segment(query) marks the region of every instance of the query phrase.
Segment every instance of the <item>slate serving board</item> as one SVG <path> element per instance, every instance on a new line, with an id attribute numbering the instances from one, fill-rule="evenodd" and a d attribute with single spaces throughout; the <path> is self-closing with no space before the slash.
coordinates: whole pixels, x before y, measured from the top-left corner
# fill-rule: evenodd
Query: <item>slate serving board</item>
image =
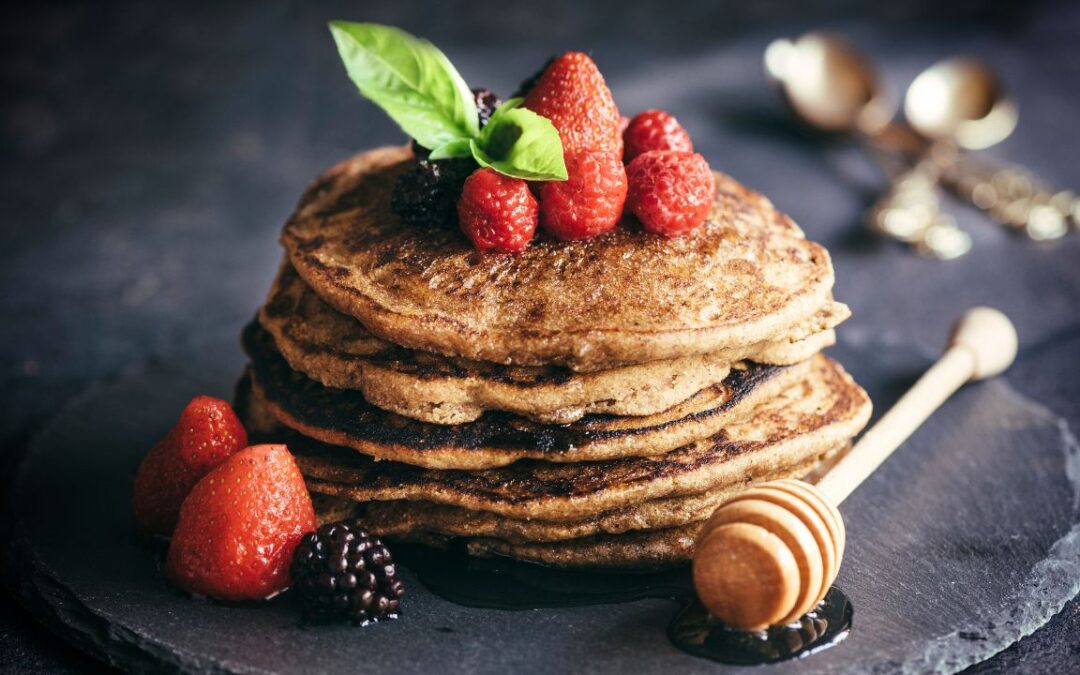
<path id="1" fill-rule="evenodd" d="M 182 404 L 198 392 L 228 396 L 243 361 L 230 342 L 155 364 L 79 398 L 35 440 L 15 481 L 13 512 L 21 517 L 8 552 L 10 581 L 33 612 L 78 646 L 115 665 L 136 670 L 208 672 L 425 672 L 449 667 L 461 672 L 716 672 L 721 666 L 679 652 L 666 641 L 665 627 L 678 605 L 661 600 L 561 609 L 509 611 L 468 609 L 432 595 L 406 571 L 409 592 L 402 620 L 366 628 L 303 625 L 288 598 L 257 605 L 231 605 L 192 600 L 169 588 L 161 575 L 154 550 L 135 538 L 129 505 L 131 479 L 142 453 L 169 428 Z M 877 670 L 954 671 L 988 657 L 1040 626 L 1080 590 L 1080 453 L 1065 422 L 997 380 L 968 387 L 947 404 L 904 447 L 842 506 L 850 541 L 838 583 L 855 603 L 855 627 L 844 643 L 802 661 L 766 667 L 765 671 L 835 672 Z M 880 414 L 931 361 L 931 356 L 876 344 L 843 344 L 832 351 L 870 392 Z"/>

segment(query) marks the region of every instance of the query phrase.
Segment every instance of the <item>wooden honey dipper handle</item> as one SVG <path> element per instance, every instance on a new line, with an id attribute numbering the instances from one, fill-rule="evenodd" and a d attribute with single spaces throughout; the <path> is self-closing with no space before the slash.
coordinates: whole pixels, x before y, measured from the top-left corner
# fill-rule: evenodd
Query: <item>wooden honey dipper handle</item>
<path id="1" fill-rule="evenodd" d="M 946 400 L 966 382 L 996 375 L 1007 369 L 1016 357 L 1018 342 L 1015 327 L 1002 312 L 988 307 L 977 307 L 966 312 L 954 326 L 946 351 L 872 428 L 868 430 L 847 456 L 833 467 L 815 486 L 832 505 L 838 505 L 847 497 Z"/>

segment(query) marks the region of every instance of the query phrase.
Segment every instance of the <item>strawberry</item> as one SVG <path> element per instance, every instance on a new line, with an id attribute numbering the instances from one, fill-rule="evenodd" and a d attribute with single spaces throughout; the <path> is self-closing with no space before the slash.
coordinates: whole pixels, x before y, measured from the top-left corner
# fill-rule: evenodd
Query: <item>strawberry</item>
<path id="1" fill-rule="evenodd" d="M 715 179 L 707 162 L 700 154 L 671 151 L 650 151 L 640 155 L 627 165 L 628 192 L 627 205 L 648 231 L 671 237 L 687 232 L 704 222 L 710 212 L 715 196 Z"/>
<path id="2" fill-rule="evenodd" d="M 292 456 L 284 445 L 255 445 L 232 455 L 198 482 L 182 505 L 177 526 L 168 551 L 166 566 L 168 576 L 179 587 L 190 592 L 224 600 L 265 599 L 286 589 L 290 583 L 289 568 L 293 552 L 303 535 L 317 527 L 313 507 L 302 476 Z"/>
<path id="3" fill-rule="evenodd" d="M 525 181 L 500 174 L 489 168 L 481 168 L 471 174 L 465 181 L 457 207 L 460 227 L 478 251 L 518 252 L 524 249 L 533 236 L 538 222 L 538 204 Z"/>
<path id="4" fill-rule="evenodd" d="M 566 156 L 568 180 L 545 182 L 541 189 L 541 205 L 540 220 L 541 226 L 561 240 L 587 239 L 613 229 L 621 217 L 627 193 L 627 181 L 625 169 L 619 157 L 609 152 L 578 151 Z"/>
<path id="5" fill-rule="evenodd" d="M 624 161 L 629 162 L 642 153 L 654 150 L 673 150 L 683 152 L 693 152 L 693 146 L 690 136 L 673 115 L 661 110 L 653 109 L 640 113 L 633 118 L 623 132 L 624 146 Z"/>
<path id="6" fill-rule="evenodd" d="M 610 91 L 596 65 L 588 55 L 578 52 L 567 52 L 552 62 L 525 97 L 524 106 L 551 121 L 559 132 L 565 155 L 581 150 L 608 151 L 622 157 L 622 137 L 620 131 L 620 115 Z"/>
<path id="7" fill-rule="evenodd" d="M 136 473 L 133 492 L 133 507 L 137 526 L 142 532 L 167 536 L 172 534 L 183 500 L 198 481 L 212 469 L 231 455 L 247 445 L 247 434 L 241 423 L 227 402 L 208 396 L 197 396 L 186 405 L 173 429 L 143 459 Z"/>

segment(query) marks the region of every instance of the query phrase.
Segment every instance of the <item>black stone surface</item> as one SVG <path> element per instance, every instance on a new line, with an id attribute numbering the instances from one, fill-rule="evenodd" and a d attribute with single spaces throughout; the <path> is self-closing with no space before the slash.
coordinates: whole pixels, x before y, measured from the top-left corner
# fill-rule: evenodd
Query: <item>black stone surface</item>
<path id="1" fill-rule="evenodd" d="M 1080 425 L 1080 236 L 1049 245 L 1027 242 L 999 230 L 968 210 L 957 211 L 977 246 L 967 258 L 949 264 L 922 260 L 864 235 L 856 227 L 860 212 L 881 187 L 882 179 L 854 148 L 807 137 L 789 123 L 760 76 L 760 52 L 770 38 L 822 26 L 843 31 L 880 58 L 886 74 L 901 87 L 920 69 L 938 58 L 960 52 L 978 54 L 1000 68 L 1021 106 L 1021 123 L 1014 135 L 988 155 L 1029 165 L 1056 185 L 1080 187 L 1075 109 L 1080 101 L 1080 13 L 1074 3 L 879 3 L 869 8 L 837 0 L 791 3 L 577 3 L 558 1 L 528 4 L 395 2 L 372 6 L 333 4 L 7 3 L 0 12 L 0 322 L 0 466 L 7 477 L 29 438 L 74 395 L 201 346 L 228 344 L 262 297 L 276 267 L 276 232 L 307 180 L 331 162 L 362 148 L 398 138 L 392 124 L 359 97 L 342 73 L 322 23 L 329 17 L 360 18 L 399 24 L 441 45 L 472 84 L 506 92 L 555 50 L 583 47 L 592 50 L 625 112 L 658 105 L 676 113 L 713 164 L 766 193 L 834 253 L 838 294 L 856 313 L 841 331 L 850 344 L 896 344 L 933 354 L 954 314 L 973 303 L 996 304 L 1015 318 L 1021 331 L 1021 359 L 1005 378 L 1011 386 L 1076 426 Z M 7 598 L 0 602 L 0 669 L 22 672 L 83 672 L 94 664 L 40 629 Z M 1080 603 L 1072 601 L 1048 626 L 978 668 L 982 671 L 1063 672 L 1080 660 Z"/>

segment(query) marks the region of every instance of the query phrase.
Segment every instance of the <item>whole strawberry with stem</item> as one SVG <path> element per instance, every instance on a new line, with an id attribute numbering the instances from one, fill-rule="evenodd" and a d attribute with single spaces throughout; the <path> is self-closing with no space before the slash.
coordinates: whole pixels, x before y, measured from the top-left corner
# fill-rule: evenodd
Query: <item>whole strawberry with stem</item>
<path id="1" fill-rule="evenodd" d="M 638 114 L 631 119 L 623 132 L 624 146 L 623 160 L 628 163 L 644 152 L 659 150 L 669 150 L 683 152 L 693 152 L 693 146 L 690 136 L 674 116 L 662 110 L 650 109 Z"/>
<path id="2" fill-rule="evenodd" d="M 481 168 L 470 175 L 465 181 L 457 207 L 460 228 L 479 251 L 518 252 L 523 251 L 533 237 L 538 221 L 538 204 L 525 181 L 498 173 L 490 168 Z"/>
<path id="3" fill-rule="evenodd" d="M 557 238 L 565 241 L 585 239 L 607 232 L 615 227 L 622 215 L 627 193 L 627 180 L 625 168 L 620 158 L 612 152 L 578 150 L 565 156 L 568 180 L 544 182 L 540 190 L 540 225 Z"/>
<path id="4" fill-rule="evenodd" d="M 599 69 L 589 56 L 580 52 L 568 52 L 552 61 L 525 97 L 524 106 L 551 121 L 558 131 L 566 154 L 570 154 L 580 150 L 607 151 L 621 157 L 623 140 L 620 131 L 620 113 Z"/>
<path id="5" fill-rule="evenodd" d="M 228 457 L 247 446 L 248 440 L 246 431 L 229 404 L 223 400 L 208 396 L 197 396 L 186 405 L 171 431 L 149 451 L 140 464 L 136 473 L 133 488 L 133 508 L 137 526 L 144 533 L 168 536 L 172 534 L 184 499 L 199 480 Z"/>
<path id="6" fill-rule="evenodd" d="M 289 568 L 294 550 L 305 533 L 315 530 L 316 522 L 313 506 L 302 476 L 292 456 L 284 445 L 255 445 L 232 455 L 198 482 L 183 503 L 167 556 L 166 569 L 169 578 L 179 587 L 190 592 L 224 600 L 253 600 L 269 598 L 290 586 Z"/>
<path id="7" fill-rule="evenodd" d="M 646 230 L 669 237 L 681 235 L 701 225 L 708 216 L 715 198 L 715 178 L 706 160 L 699 154 L 671 151 L 651 151 L 639 155 L 626 166 L 628 185 L 627 206 L 640 221 Z"/>

